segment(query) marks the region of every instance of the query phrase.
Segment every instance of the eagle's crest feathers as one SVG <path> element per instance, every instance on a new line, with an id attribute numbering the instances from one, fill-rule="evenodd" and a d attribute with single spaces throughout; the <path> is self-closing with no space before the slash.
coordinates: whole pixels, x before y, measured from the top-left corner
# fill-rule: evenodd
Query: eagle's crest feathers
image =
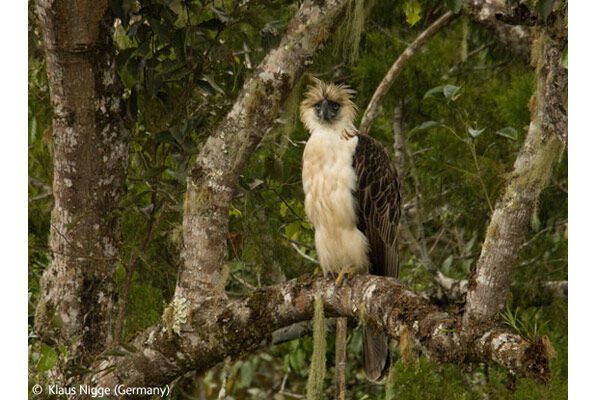
<path id="1" fill-rule="evenodd" d="M 357 113 L 357 105 L 352 101 L 355 91 L 348 86 L 343 84 L 327 83 L 322 81 L 315 77 L 311 77 L 313 85 L 309 87 L 300 106 L 300 114 L 302 122 L 307 126 L 311 133 L 324 123 L 317 118 L 314 106 L 325 100 L 336 103 L 340 105 L 340 109 L 337 120 L 332 124 L 346 127 L 352 125 Z"/>

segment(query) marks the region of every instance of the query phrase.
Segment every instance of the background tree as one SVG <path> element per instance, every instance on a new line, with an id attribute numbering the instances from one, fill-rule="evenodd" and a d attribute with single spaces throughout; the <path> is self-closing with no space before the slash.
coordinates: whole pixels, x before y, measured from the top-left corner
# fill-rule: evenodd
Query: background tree
<path id="1" fill-rule="evenodd" d="M 357 104 L 364 111 L 380 82 L 405 48 L 449 8 L 435 1 L 335 1 L 298 3 L 266 0 L 257 2 L 139 1 L 100 3 L 39 2 L 37 15 L 30 15 L 30 218 L 30 383 L 56 379 L 56 373 L 76 381 L 94 376 L 102 382 L 157 384 L 172 382 L 173 398 L 215 398 L 220 390 L 236 398 L 283 398 L 303 394 L 311 345 L 306 323 L 292 324 L 312 317 L 312 296 L 324 290 L 330 282 L 301 275 L 316 271 L 310 228 L 303 215 L 299 170 L 304 132 L 295 116 L 306 69 L 322 78 L 347 82 L 358 90 Z M 403 173 L 406 227 L 401 275 L 412 291 L 424 293 L 432 300 L 412 300 L 405 287 L 371 278 L 352 280 L 349 298 L 324 297 L 326 313 L 360 319 L 351 305 L 361 304 L 378 317 L 377 309 L 397 310 L 398 319 L 375 321 L 398 338 L 401 323 L 406 323 L 423 354 L 448 363 L 440 366 L 425 355 L 396 365 L 386 388 L 368 385 L 358 372 L 359 334 L 349 337 L 347 378 L 348 398 L 422 397 L 425 385 L 432 398 L 506 398 L 513 371 L 518 374 L 515 397 L 566 398 L 566 299 L 553 295 L 566 279 L 566 160 L 556 135 L 566 141 L 564 90 L 566 83 L 565 4 L 546 0 L 504 7 L 491 2 L 447 2 L 452 11 L 461 12 L 403 65 L 378 108 L 369 133 L 395 150 Z M 448 300 L 460 298 L 473 269 L 475 282 L 488 268 L 503 272 L 487 293 L 471 285 L 469 299 L 493 297 L 492 315 L 480 315 L 473 301 L 466 306 L 465 327 L 473 316 L 505 343 L 503 367 L 476 363 L 498 357 L 491 342 L 467 355 L 467 342 L 485 331 L 461 335 L 458 349 L 451 344 L 462 303 Z M 503 252 L 511 257 L 500 261 L 493 256 L 499 232 L 515 234 Z M 551 342 L 559 356 L 543 371 L 510 364 L 522 360 L 543 366 L 552 353 Z M 231 329 L 243 321 L 243 310 L 252 315 L 244 335 Z M 382 287 L 382 295 L 364 298 L 368 285 Z M 277 309 L 281 294 L 290 294 L 289 308 Z M 506 291 L 509 295 L 506 309 L 497 315 Z M 541 358 L 522 358 L 525 348 Z M 107 375 L 97 373 L 109 365 L 117 366 Z M 434 320 L 448 328 L 436 334 Z M 537 42 L 529 67 L 531 39 Z M 447 288 L 464 288 L 452 297 Z M 528 376 L 548 381 L 544 386 Z"/>

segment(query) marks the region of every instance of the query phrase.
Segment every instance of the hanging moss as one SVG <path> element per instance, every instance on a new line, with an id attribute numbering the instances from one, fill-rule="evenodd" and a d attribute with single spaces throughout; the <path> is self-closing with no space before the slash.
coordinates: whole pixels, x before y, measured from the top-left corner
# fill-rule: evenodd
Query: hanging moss
<path id="1" fill-rule="evenodd" d="M 308 400 L 321 400 L 323 397 L 323 386 L 325 377 L 326 365 L 326 336 L 324 310 L 322 298 L 319 296 L 315 298 L 313 324 L 313 351 L 310 368 L 307 386 L 307 396 Z"/>
<path id="2" fill-rule="evenodd" d="M 354 64 L 358 58 L 359 52 L 359 48 L 361 37 L 364 31 L 366 17 L 373 4 L 368 0 L 352 0 L 348 4 L 344 21 L 338 30 L 334 42 L 336 49 L 336 53 L 341 53 L 349 63 Z"/>

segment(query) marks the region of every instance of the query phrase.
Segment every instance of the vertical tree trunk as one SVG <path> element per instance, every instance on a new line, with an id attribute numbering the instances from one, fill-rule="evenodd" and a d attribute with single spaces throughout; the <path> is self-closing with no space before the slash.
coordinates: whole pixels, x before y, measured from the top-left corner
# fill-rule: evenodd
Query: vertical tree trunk
<path id="1" fill-rule="evenodd" d="M 468 337 L 472 337 L 494 325 L 496 319 L 504 304 L 509 287 L 513 268 L 541 191 L 545 187 L 563 147 L 560 138 L 566 138 L 566 124 L 547 124 L 549 118 L 566 120 L 562 89 L 566 88 L 566 73 L 561 66 L 560 59 L 562 45 L 542 32 L 534 45 L 532 61 L 536 67 L 537 87 L 530 104 L 531 112 L 531 120 L 525 142 L 516 159 L 513 171 L 503 195 L 496 206 L 490 222 L 475 273 L 469 283 L 465 313 L 463 319 L 464 334 Z"/>
<path id="2" fill-rule="evenodd" d="M 53 183 L 54 205 L 51 220 L 50 247 L 52 262 L 43 275 L 41 296 L 36 314 L 36 329 L 43 339 L 58 344 L 66 345 L 70 351 L 69 356 L 82 361 L 100 352 L 110 339 L 110 319 L 115 293 L 114 275 L 119 245 L 119 232 L 116 215 L 112 212 L 121 199 L 126 175 L 128 150 L 127 138 L 128 134 L 122 123 L 121 87 L 116 71 L 111 33 L 113 20 L 106 0 L 38 0 L 37 9 L 43 30 L 48 74 L 53 110 L 54 179 Z"/>

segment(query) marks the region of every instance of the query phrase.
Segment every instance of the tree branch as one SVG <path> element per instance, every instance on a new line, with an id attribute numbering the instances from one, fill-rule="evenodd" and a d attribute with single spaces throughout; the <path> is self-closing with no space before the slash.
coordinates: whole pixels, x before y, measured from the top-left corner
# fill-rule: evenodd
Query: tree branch
<path id="1" fill-rule="evenodd" d="M 289 23 L 287 32 L 279 46 L 271 51 L 257 68 L 252 78 L 247 80 L 231 110 L 214 133 L 206 142 L 188 176 L 184 207 L 183 228 L 184 246 L 182 254 L 183 262 L 174 298 L 186 299 L 195 304 L 215 296 L 223 296 L 222 289 L 227 277 L 222 269 L 226 248 L 226 235 L 228 227 L 228 212 L 232 197 L 240 172 L 257 145 L 272 126 L 281 106 L 305 69 L 308 59 L 328 37 L 348 0 L 336 0 L 318 1 L 307 0 L 302 5 L 296 15 Z"/>
<path id="2" fill-rule="evenodd" d="M 529 60 L 532 40 L 530 27 L 525 25 L 531 25 L 538 22 L 536 18 L 530 14 L 528 10 L 523 6 L 512 8 L 507 8 L 503 2 L 492 0 L 465 0 L 463 3 L 463 9 L 466 15 L 468 15 L 475 21 L 489 28 L 494 34 L 497 40 L 509 48 L 511 52 L 525 60 Z"/>
<path id="3" fill-rule="evenodd" d="M 402 53 L 390 68 L 374 93 L 367 108 L 364 113 L 360 124 L 359 131 L 367 133 L 376 117 L 384 97 L 389 91 L 392 85 L 399 75 L 403 68 L 411 57 L 436 33 L 457 16 L 451 12 L 447 12 L 435 21 L 418 36 Z"/>
<path id="4" fill-rule="evenodd" d="M 367 275 L 357 275 L 343 288 L 337 288 L 333 279 L 304 276 L 298 279 L 258 290 L 243 299 L 227 302 L 218 298 L 212 306 L 184 310 L 177 333 L 165 323 L 150 328 L 131 345 L 136 351 L 121 357 L 113 357 L 101 363 L 100 370 L 92 380 L 96 385 L 110 387 L 120 383 L 130 386 L 158 386 L 166 384 L 176 377 L 190 370 L 205 371 L 228 357 L 235 358 L 271 344 L 273 332 L 296 322 L 310 320 L 313 314 L 314 297 L 321 294 L 327 316 L 351 318 L 362 323 L 377 326 L 392 337 L 400 338 L 402 324 L 408 326 L 411 333 L 437 361 L 460 363 L 468 361 L 496 362 L 517 374 L 543 380 L 548 377 L 547 357 L 540 343 L 531 343 L 506 330 L 494 327 L 482 333 L 471 347 L 466 347 L 461 340 L 459 319 L 441 311 L 394 279 Z"/>
<path id="5" fill-rule="evenodd" d="M 558 91 L 548 90 L 549 80 L 556 76 L 553 72 L 560 68 L 560 57 L 556 57 L 554 42 L 543 31 L 536 43 L 535 57 L 537 81 L 537 87 L 531 102 L 531 111 L 532 117 L 527 136 L 514 164 L 514 168 L 503 195 L 496 206 L 490 222 L 475 273 L 469 282 L 466 309 L 463 319 L 463 326 L 467 335 L 475 336 L 492 326 L 503 306 L 510 284 L 512 269 L 515 263 L 536 203 L 541 192 L 548 182 L 554 165 L 559 158 L 563 147 L 556 130 L 559 126 L 554 126 L 544 129 L 544 123 L 547 119 L 547 113 L 555 111 L 559 114 L 561 110 L 562 98 L 556 99 Z"/>

